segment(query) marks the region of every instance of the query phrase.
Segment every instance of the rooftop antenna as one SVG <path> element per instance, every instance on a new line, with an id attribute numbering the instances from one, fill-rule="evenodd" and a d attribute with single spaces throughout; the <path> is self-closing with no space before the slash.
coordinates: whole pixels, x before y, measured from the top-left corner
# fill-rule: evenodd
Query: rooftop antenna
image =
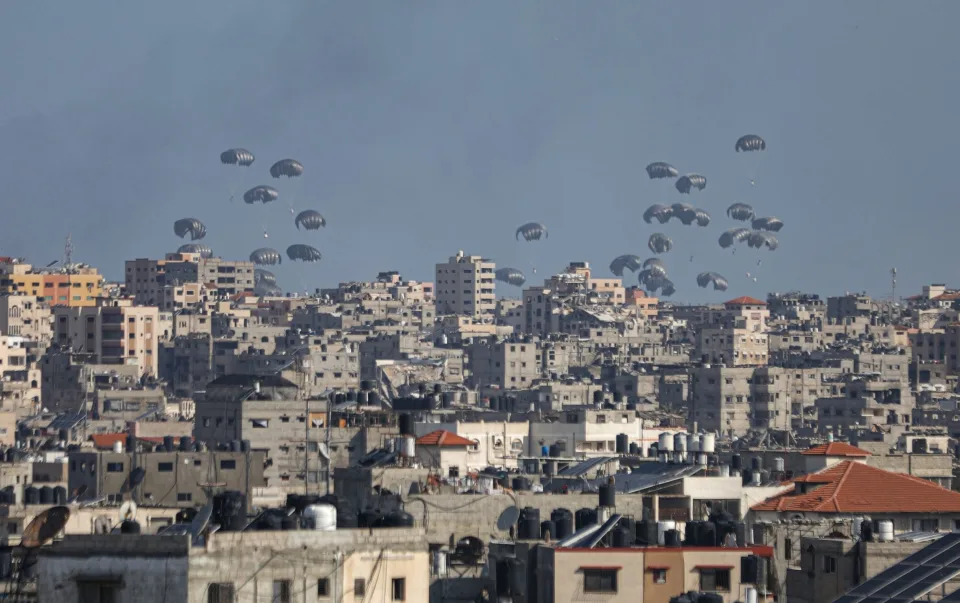
<path id="1" fill-rule="evenodd" d="M 27 582 L 36 582 L 36 567 L 39 548 L 50 542 L 58 534 L 62 531 L 70 516 L 70 509 L 64 506 L 56 506 L 48 509 L 38 515 L 27 525 L 22 534 L 19 547 L 19 556 L 12 569 L 10 579 L 7 584 L 5 600 L 17 602 L 37 599 L 35 593 L 28 593 L 26 587 Z"/>
<path id="2" fill-rule="evenodd" d="M 65 239 L 64 252 L 64 267 L 67 268 L 71 267 L 72 261 L 73 246 L 72 243 L 72 236 L 69 232 Z"/>
<path id="3" fill-rule="evenodd" d="M 897 298 L 896 297 L 896 287 L 897 283 L 896 279 L 897 275 L 897 270 L 895 267 L 890 270 L 891 280 L 891 290 L 892 294 L 891 297 L 891 301 L 895 303 Z"/>

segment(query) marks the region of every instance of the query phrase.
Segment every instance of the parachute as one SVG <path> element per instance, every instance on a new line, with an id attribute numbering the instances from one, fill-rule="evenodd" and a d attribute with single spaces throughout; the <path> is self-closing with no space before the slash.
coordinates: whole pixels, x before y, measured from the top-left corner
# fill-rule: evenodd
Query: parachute
<path id="1" fill-rule="evenodd" d="M 248 204 L 259 202 L 264 204 L 275 201 L 279 198 L 279 192 L 271 186 L 261 185 L 252 188 L 244 193 L 243 197 L 245 202 Z"/>
<path id="2" fill-rule="evenodd" d="M 612 261 L 610 265 L 610 271 L 617 276 L 623 277 L 624 270 L 629 270 L 634 273 L 642 267 L 642 261 L 639 256 L 627 254 L 619 256 Z"/>
<path id="3" fill-rule="evenodd" d="M 691 225 L 694 221 L 700 226 L 706 226 L 710 223 L 711 219 L 710 215 L 705 211 L 684 203 L 676 203 L 671 206 L 672 215 L 676 217 L 685 225 Z"/>
<path id="4" fill-rule="evenodd" d="M 643 262 L 642 268 L 651 275 L 657 277 L 666 278 L 668 275 L 666 266 L 662 260 L 658 258 L 649 258 Z"/>
<path id="5" fill-rule="evenodd" d="M 548 232 L 546 227 L 540 223 L 536 222 L 529 222 L 518 227 L 516 231 L 516 239 L 519 240 L 521 234 L 526 241 L 539 240 L 542 238 L 548 238 Z"/>
<path id="6" fill-rule="evenodd" d="M 302 164 L 296 160 L 292 159 L 283 159 L 273 164 L 270 169 L 270 173 L 273 178 L 279 178 L 283 176 L 290 177 L 298 177 L 302 174 L 304 169 Z"/>
<path id="7" fill-rule="evenodd" d="M 495 276 L 496 280 L 518 287 L 522 286 L 526 280 L 525 275 L 518 269 L 507 267 L 496 269 Z"/>
<path id="8" fill-rule="evenodd" d="M 277 280 L 275 275 L 273 272 L 259 268 L 254 269 L 254 281 L 255 285 L 263 284 L 277 286 Z"/>
<path id="9" fill-rule="evenodd" d="M 311 246 L 303 244 L 295 244 L 288 247 L 286 251 L 289 259 L 294 260 L 299 260 L 305 262 L 316 262 L 322 260 L 322 255 L 320 251 Z"/>
<path id="10" fill-rule="evenodd" d="M 650 235 L 648 242 L 648 247 L 653 253 L 660 254 L 669 252 L 673 247 L 673 241 L 666 235 L 662 233 L 655 233 Z"/>
<path id="11" fill-rule="evenodd" d="M 701 272 L 696 278 L 698 284 L 702 289 L 712 285 L 714 290 L 719 291 L 725 291 L 728 287 L 728 282 L 723 276 L 715 272 Z"/>
<path id="12" fill-rule="evenodd" d="M 203 238 L 206 234 L 206 228 L 204 224 L 195 218 L 183 218 L 174 222 L 174 232 L 178 237 L 183 238 L 189 233 L 191 240 L 198 240 Z"/>
<path id="13" fill-rule="evenodd" d="M 781 220 L 775 217 L 763 217 L 761 218 L 757 218 L 752 221 L 752 225 L 753 229 L 766 231 L 777 232 L 781 230 L 784 224 Z"/>
<path id="14" fill-rule="evenodd" d="M 732 219 L 744 222 L 754 220 L 755 214 L 753 207 L 744 203 L 734 203 L 727 208 L 727 215 Z"/>
<path id="15" fill-rule="evenodd" d="M 212 257 L 212 250 L 208 246 L 200 244 L 184 244 L 177 249 L 177 253 L 181 253 L 198 254 L 205 259 L 208 259 Z"/>
<path id="16" fill-rule="evenodd" d="M 759 248 L 766 247 L 772 251 L 777 249 L 779 245 L 778 239 L 773 235 L 764 231 L 754 230 L 756 231 L 751 231 L 747 239 L 749 247 L 754 248 Z"/>
<path id="17" fill-rule="evenodd" d="M 283 292 L 276 284 L 256 283 L 254 287 L 254 294 L 259 297 L 283 297 Z"/>
<path id="18" fill-rule="evenodd" d="M 653 219 L 657 219 L 662 224 L 666 224 L 673 215 L 673 211 L 671 207 L 659 204 L 654 204 L 647 209 L 643 214 L 643 218 L 646 223 L 651 224 Z"/>
<path id="19" fill-rule="evenodd" d="M 301 225 L 308 230 L 317 230 L 322 227 L 326 227 L 326 222 L 323 216 L 318 212 L 314 210 L 305 210 L 298 214 L 295 219 L 295 224 L 298 230 L 300 229 Z"/>
<path id="20" fill-rule="evenodd" d="M 670 296 L 675 293 L 675 288 L 673 282 L 664 275 L 657 274 L 648 270 L 644 270 L 639 273 L 638 278 L 639 283 L 649 292 L 661 291 L 661 295 Z"/>
<path id="21" fill-rule="evenodd" d="M 232 148 L 221 153 L 220 159 L 223 164 L 229 164 L 241 166 L 249 166 L 254 162 L 255 158 L 251 152 L 242 148 Z"/>
<path id="22" fill-rule="evenodd" d="M 706 179 L 704 176 L 697 174 L 688 174 L 678 178 L 675 184 L 676 189 L 681 193 L 687 194 L 691 193 L 692 189 L 696 189 L 701 191 L 705 189 L 706 185 Z"/>
<path id="23" fill-rule="evenodd" d="M 722 248 L 727 248 L 731 246 L 735 243 L 741 242 L 748 239 L 751 232 L 749 229 L 740 227 L 728 230 L 722 233 L 719 239 L 719 243 Z"/>
<path id="24" fill-rule="evenodd" d="M 736 141 L 735 150 L 738 152 L 744 151 L 745 152 L 766 150 L 766 144 L 764 139 L 757 135 L 749 134 L 741 137 Z"/>
<path id="25" fill-rule="evenodd" d="M 255 250 L 250 254 L 249 259 L 252 262 L 257 265 L 276 265 L 282 263 L 282 256 L 277 250 L 270 248 L 260 248 Z"/>
<path id="26" fill-rule="evenodd" d="M 678 170 L 668 163 L 662 162 L 654 162 L 646 166 L 646 170 L 650 179 L 675 178 L 679 175 Z"/>

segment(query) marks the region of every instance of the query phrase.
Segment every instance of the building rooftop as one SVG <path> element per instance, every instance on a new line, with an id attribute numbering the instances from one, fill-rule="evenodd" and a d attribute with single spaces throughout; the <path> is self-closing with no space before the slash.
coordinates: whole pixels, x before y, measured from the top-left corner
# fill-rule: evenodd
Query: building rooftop
<path id="1" fill-rule="evenodd" d="M 752 297 L 746 296 L 742 296 L 737 298 L 730 300 L 724 303 L 725 306 L 759 305 L 767 305 L 766 302 Z"/>
<path id="2" fill-rule="evenodd" d="M 911 476 L 887 471 L 854 461 L 843 461 L 838 464 L 805 478 L 794 480 L 794 489 L 753 506 L 752 511 L 846 513 L 960 513 L 960 493 L 949 490 L 926 480 Z M 812 489 L 797 488 L 795 484 L 817 484 L 823 484 Z"/>
<path id="3" fill-rule="evenodd" d="M 90 439 L 93 443 L 95 448 L 102 450 L 111 450 L 115 443 L 120 442 L 126 446 L 127 433 L 123 432 L 119 433 L 97 434 L 90 435 Z M 138 437 L 137 440 L 146 441 L 154 443 L 160 443 L 164 440 L 158 437 L 150 438 L 146 438 Z"/>
<path id="4" fill-rule="evenodd" d="M 416 445 L 431 446 L 472 446 L 473 442 L 470 440 L 448 431 L 444 430 L 437 430 L 422 436 L 416 440 Z"/>
<path id="5" fill-rule="evenodd" d="M 801 452 L 802 455 L 813 456 L 857 457 L 866 457 L 871 456 L 870 452 L 864 450 L 843 442 L 832 442 L 827 444 L 822 444 Z"/>

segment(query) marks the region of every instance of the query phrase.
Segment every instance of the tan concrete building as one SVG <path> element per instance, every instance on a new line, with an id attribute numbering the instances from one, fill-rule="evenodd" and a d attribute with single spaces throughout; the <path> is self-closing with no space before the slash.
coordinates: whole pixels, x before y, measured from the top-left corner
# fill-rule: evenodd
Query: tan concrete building
<path id="1" fill-rule="evenodd" d="M 493 315 L 496 307 L 494 274 L 496 267 L 495 263 L 479 256 L 465 256 L 461 250 L 446 262 L 436 264 L 436 310 L 438 314 Z"/>
<path id="2" fill-rule="evenodd" d="M 53 335 L 53 317 L 48 303 L 42 298 L 30 295 L 8 295 L 0 295 L 0 335 L 18 336 L 31 340 L 39 351 L 43 351 L 50 345 Z"/>
<path id="3" fill-rule="evenodd" d="M 768 361 L 768 337 L 766 333 L 744 328 L 703 328 L 699 330 L 696 357 L 700 362 L 733 366 L 765 366 Z"/>
<path id="4" fill-rule="evenodd" d="M 132 298 L 112 299 L 100 298 L 96 306 L 79 308 L 55 308 L 55 343 L 68 346 L 74 350 L 93 353 L 98 364 L 136 365 L 144 376 L 158 376 L 159 334 L 157 327 L 159 322 L 159 310 L 154 306 L 134 306 Z"/>
<path id="5" fill-rule="evenodd" d="M 40 601 L 86 601 L 86 594 L 93 588 L 101 601 L 152 603 L 184 603 L 238 601 L 274 601 L 278 603 L 342 601 L 398 601 L 418 603 L 429 602 L 430 556 L 422 528 L 384 528 L 375 530 L 362 529 L 220 532 L 209 535 L 204 547 L 192 547 L 189 536 L 123 535 L 70 536 L 43 551 L 38 566 L 38 593 Z M 110 568 L 110 574 L 105 577 L 104 568 Z"/>
<path id="6" fill-rule="evenodd" d="M 476 387 L 523 388 L 529 387 L 541 374 L 541 355 L 536 342 L 511 341 L 494 343 L 482 342 L 471 345 L 467 350 L 473 383 Z"/>
<path id="7" fill-rule="evenodd" d="M 198 254 L 182 253 L 170 253 L 160 260 L 142 258 L 127 261 L 125 267 L 125 294 L 132 297 L 140 304 L 154 305 L 166 310 L 176 309 L 178 304 L 183 306 L 204 301 L 205 291 L 212 298 L 225 298 L 253 289 L 254 264 L 247 261 L 228 261 L 218 257 L 204 258 Z"/>

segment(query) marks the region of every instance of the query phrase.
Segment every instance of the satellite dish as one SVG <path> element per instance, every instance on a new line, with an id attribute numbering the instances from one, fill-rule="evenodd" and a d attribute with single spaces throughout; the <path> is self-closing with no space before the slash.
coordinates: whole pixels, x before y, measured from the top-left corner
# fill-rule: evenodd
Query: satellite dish
<path id="1" fill-rule="evenodd" d="M 519 517 L 520 512 L 519 508 L 515 506 L 511 506 L 504 510 L 499 517 L 497 521 L 497 529 L 505 532 L 515 525 Z"/>
<path id="2" fill-rule="evenodd" d="M 86 493 L 88 489 L 87 484 L 82 484 L 76 489 L 74 493 L 73 502 L 79 501 Z"/>
<path id="3" fill-rule="evenodd" d="M 62 531 L 70 515 L 70 510 L 64 506 L 56 506 L 46 510 L 33 519 L 24 530 L 21 539 L 21 546 L 29 549 L 38 548 L 46 544 Z"/>
<path id="4" fill-rule="evenodd" d="M 108 517 L 104 515 L 99 515 L 94 519 L 93 526 L 93 534 L 105 534 L 110 533 L 111 530 L 110 521 Z"/>
<path id="5" fill-rule="evenodd" d="M 137 508 L 136 503 L 131 500 L 123 503 L 120 507 L 120 515 L 123 520 L 134 520 L 136 516 Z"/>
<path id="6" fill-rule="evenodd" d="M 129 477 L 129 485 L 128 490 L 131 491 L 142 483 L 145 476 L 145 471 L 142 467 L 137 467 L 132 470 Z"/>

